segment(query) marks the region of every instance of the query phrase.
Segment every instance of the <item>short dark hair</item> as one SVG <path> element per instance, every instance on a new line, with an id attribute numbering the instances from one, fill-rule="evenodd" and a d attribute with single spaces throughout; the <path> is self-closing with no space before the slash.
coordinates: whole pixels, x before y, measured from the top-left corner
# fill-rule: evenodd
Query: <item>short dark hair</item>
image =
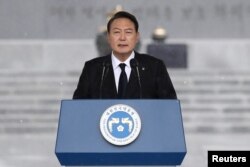
<path id="1" fill-rule="evenodd" d="M 138 22 L 135 16 L 125 11 L 120 11 L 113 15 L 113 17 L 110 17 L 112 18 L 108 21 L 107 26 L 107 31 L 110 32 L 110 28 L 112 23 L 113 23 L 114 20 L 121 18 L 126 18 L 132 21 L 134 24 L 136 32 L 138 32 L 139 26 Z"/>

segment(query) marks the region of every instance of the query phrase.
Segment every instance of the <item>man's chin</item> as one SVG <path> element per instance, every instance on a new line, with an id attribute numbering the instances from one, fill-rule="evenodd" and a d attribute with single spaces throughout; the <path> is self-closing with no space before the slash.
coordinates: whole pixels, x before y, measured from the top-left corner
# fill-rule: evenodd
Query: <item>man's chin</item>
<path id="1" fill-rule="evenodd" d="M 133 51 L 121 51 L 117 52 L 114 52 L 115 55 L 121 57 L 125 58 L 130 56 L 132 52 Z"/>

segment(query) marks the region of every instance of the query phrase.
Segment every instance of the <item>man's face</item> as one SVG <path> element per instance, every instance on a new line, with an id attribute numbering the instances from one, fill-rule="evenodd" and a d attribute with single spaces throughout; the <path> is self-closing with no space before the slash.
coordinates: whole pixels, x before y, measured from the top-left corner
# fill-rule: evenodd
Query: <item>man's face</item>
<path id="1" fill-rule="evenodd" d="M 134 23 L 130 20 L 126 18 L 120 18 L 113 21 L 110 27 L 110 31 L 107 36 L 108 38 L 109 43 L 112 49 L 115 56 L 117 56 L 118 59 L 125 61 L 127 58 L 131 53 L 134 49 L 139 39 L 139 34 L 140 33 L 136 32 Z"/>

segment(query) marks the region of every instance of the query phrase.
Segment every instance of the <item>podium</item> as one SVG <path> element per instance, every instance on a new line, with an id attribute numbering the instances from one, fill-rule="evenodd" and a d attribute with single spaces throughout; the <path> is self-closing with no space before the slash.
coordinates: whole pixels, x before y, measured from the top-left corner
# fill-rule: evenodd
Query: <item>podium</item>
<path id="1" fill-rule="evenodd" d="M 181 165 L 182 162 L 186 154 L 186 148 L 180 104 L 179 100 L 161 100 L 157 99 L 153 100 L 106 100 L 62 100 L 58 128 L 55 153 L 59 161 L 62 166 L 147 166 L 172 166 Z M 118 145 L 108 142 L 100 130 L 101 124 L 101 118 L 105 115 L 104 112 L 110 110 L 111 114 L 113 111 L 112 106 L 116 106 L 119 105 L 128 106 L 136 111 L 140 118 L 141 127 L 138 136 L 130 143 L 126 145 Z M 123 131 L 122 128 L 117 130 Z"/>

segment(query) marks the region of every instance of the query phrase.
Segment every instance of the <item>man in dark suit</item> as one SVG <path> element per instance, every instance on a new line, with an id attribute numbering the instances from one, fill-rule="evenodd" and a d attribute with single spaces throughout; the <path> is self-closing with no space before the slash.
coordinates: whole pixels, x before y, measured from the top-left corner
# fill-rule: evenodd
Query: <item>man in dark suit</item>
<path id="1" fill-rule="evenodd" d="M 107 25 L 107 32 L 108 30 L 107 38 L 112 50 L 112 54 L 102 57 L 96 58 L 86 62 L 81 75 L 76 89 L 73 96 L 73 99 L 115 99 L 119 98 L 130 99 L 136 99 L 140 98 L 147 99 L 176 99 L 176 93 L 163 61 L 148 55 L 135 52 L 134 49 L 139 39 L 139 34 L 138 30 L 139 26 L 136 17 L 126 11 L 122 11 L 115 14 L 109 21 Z"/>

